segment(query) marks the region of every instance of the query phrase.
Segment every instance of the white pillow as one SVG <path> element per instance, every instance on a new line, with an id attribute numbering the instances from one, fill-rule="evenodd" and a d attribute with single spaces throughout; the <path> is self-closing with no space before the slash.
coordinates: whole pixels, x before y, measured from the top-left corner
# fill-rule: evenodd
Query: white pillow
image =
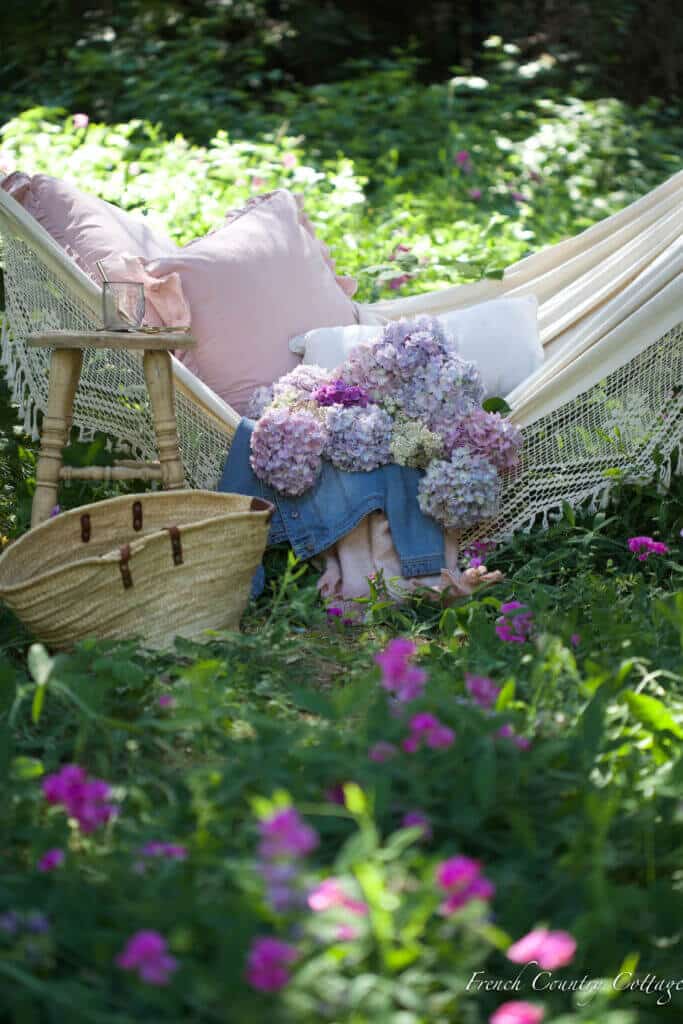
<path id="1" fill-rule="evenodd" d="M 544 356 L 537 325 L 537 298 L 530 296 L 497 299 L 438 316 L 463 358 L 474 361 L 481 372 L 487 397 L 507 395 L 542 365 Z M 303 356 L 303 362 L 331 370 L 343 363 L 356 345 L 371 342 L 381 334 L 381 326 L 353 325 L 352 326 L 315 329 L 289 340 L 290 351 Z"/>

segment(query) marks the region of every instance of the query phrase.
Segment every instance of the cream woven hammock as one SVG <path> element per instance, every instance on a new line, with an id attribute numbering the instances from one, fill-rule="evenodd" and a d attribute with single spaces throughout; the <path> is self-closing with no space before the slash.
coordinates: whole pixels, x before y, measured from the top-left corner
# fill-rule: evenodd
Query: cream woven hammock
<path id="1" fill-rule="evenodd" d="M 651 478 L 655 453 L 662 455 L 661 480 L 668 484 L 672 453 L 683 437 L 683 175 L 682 171 L 646 196 L 586 231 L 510 266 L 501 281 L 487 281 L 360 307 L 361 321 L 449 311 L 499 296 L 535 294 L 539 302 L 540 331 L 546 354 L 545 364 L 507 397 L 513 420 L 523 427 L 525 440 L 521 473 L 505 482 L 499 515 L 463 537 L 501 539 L 542 519 L 543 524 L 564 505 L 604 501 L 617 471 L 632 480 Z M 49 352 L 25 346 L 27 333 L 56 328 L 93 329 L 100 323 L 101 291 L 11 196 L 0 189 L 0 231 L 4 252 L 6 315 L 2 325 L 2 363 L 27 431 L 37 437 L 37 412 L 46 410 Z M 73 419 L 85 439 L 100 430 L 141 460 L 155 458 L 155 441 L 141 361 L 134 352 L 86 351 Z M 240 416 L 174 359 L 179 437 L 189 486 L 214 489 Z"/>

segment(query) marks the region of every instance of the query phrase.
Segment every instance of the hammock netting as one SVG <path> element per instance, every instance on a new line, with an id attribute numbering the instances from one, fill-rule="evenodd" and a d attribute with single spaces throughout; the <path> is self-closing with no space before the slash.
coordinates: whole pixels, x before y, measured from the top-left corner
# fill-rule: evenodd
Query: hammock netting
<path id="1" fill-rule="evenodd" d="M 544 526 L 567 505 L 604 503 L 615 480 L 640 481 L 651 478 L 657 465 L 663 485 L 669 483 L 673 453 L 683 438 L 683 404 L 682 173 L 617 215 L 581 234 L 510 267 L 502 282 L 486 282 L 359 308 L 366 322 L 466 306 L 502 294 L 536 294 L 547 363 L 508 397 L 514 419 L 525 431 L 521 470 L 505 479 L 499 514 L 462 535 L 461 544 L 480 538 L 501 540 L 540 521 Z M 39 225 L 30 225 L 0 189 L 0 233 L 5 279 L 6 313 L 2 326 L 2 364 L 27 432 L 37 437 L 38 417 L 47 407 L 50 350 L 26 346 L 29 333 L 53 329 L 96 330 L 99 289 L 56 249 Z M 73 423 L 84 440 L 99 430 L 135 459 L 155 460 L 156 446 L 141 358 L 136 352 L 91 350 L 84 352 L 84 364 L 75 401 Z M 188 486 L 214 489 L 239 417 L 174 360 L 179 438 Z M 681 458 L 673 468 L 683 471 Z"/>

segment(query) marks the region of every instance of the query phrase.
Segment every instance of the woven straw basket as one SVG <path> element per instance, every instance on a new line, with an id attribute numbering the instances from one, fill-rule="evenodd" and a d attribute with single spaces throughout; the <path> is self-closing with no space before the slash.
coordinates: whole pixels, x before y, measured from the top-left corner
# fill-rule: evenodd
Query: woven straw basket
<path id="1" fill-rule="evenodd" d="M 9 546 L 0 558 L 0 596 L 39 640 L 54 648 L 65 648 L 86 637 L 109 638 L 140 636 L 148 647 L 170 647 L 175 636 L 194 637 L 206 629 L 236 629 L 250 594 L 251 581 L 264 553 L 272 510 L 270 503 L 240 495 L 197 490 L 180 490 L 124 496 L 91 504 L 62 514 L 38 526 Z"/>

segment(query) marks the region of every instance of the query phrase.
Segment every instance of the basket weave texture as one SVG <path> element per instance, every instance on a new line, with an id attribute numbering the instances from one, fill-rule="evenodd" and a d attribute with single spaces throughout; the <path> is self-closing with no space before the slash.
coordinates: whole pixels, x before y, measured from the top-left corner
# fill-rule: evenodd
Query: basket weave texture
<path id="1" fill-rule="evenodd" d="M 65 648 L 87 637 L 108 638 L 139 636 L 148 647 L 167 648 L 176 636 L 191 638 L 206 630 L 237 629 L 249 596 L 252 578 L 263 556 L 273 507 L 267 502 L 240 495 L 198 490 L 180 490 L 123 496 L 74 509 L 45 522 L 9 546 L 0 558 L 0 596 L 39 640 L 54 648 Z"/>

